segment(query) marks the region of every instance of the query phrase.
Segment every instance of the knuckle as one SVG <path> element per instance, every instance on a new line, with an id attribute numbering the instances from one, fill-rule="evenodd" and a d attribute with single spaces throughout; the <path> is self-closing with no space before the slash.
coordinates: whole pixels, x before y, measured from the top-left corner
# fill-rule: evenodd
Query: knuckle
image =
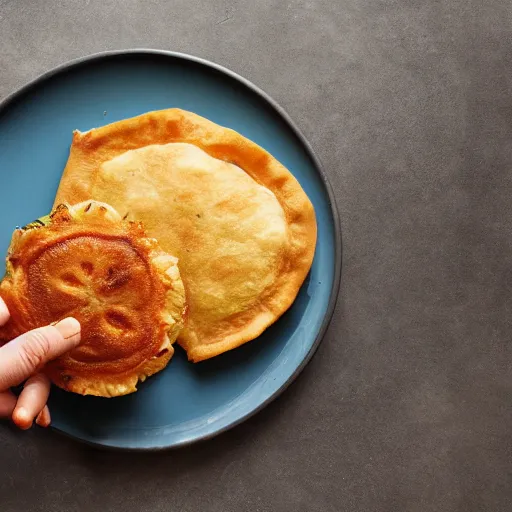
<path id="1" fill-rule="evenodd" d="M 36 330 L 27 334 L 26 342 L 22 345 L 21 356 L 23 361 L 27 368 L 36 369 L 40 368 L 45 362 L 50 352 L 50 341 L 44 331 L 40 330 Z"/>

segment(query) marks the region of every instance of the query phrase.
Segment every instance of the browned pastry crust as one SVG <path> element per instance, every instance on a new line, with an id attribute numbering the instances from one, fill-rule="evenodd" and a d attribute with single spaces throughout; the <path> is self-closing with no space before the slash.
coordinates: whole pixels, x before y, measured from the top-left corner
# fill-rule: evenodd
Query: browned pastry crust
<path id="1" fill-rule="evenodd" d="M 46 219 L 15 231 L 7 257 L 7 274 L 0 286 L 0 293 L 11 313 L 10 321 L 0 329 L 0 342 L 6 342 L 31 329 L 73 316 L 81 322 L 82 340 L 80 346 L 47 365 L 45 371 L 54 383 L 64 389 L 78 393 L 102 396 L 117 396 L 136 391 L 136 383 L 164 368 L 174 353 L 172 345 L 183 323 L 184 293 L 175 258 L 162 251 L 154 239 L 147 238 L 140 223 L 123 221 L 117 212 L 107 204 L 89 201 L 72 207 L 61 205 Z"/>
<path id="2" fill-rule="evenodd" d="M 200 361 L 234 348 L 258 336 L 291 306 L 311 266 L 315 249 L 317 228 L 313 206 L 294 176 L 269 153 L 237 132 L 217 125 L 195 114 L 177 108 L 149 113 L 82 133 L 75 131 L 68 161 L 56 198 L 56 204 L 66 201 L 71 203 L 91 198 L 109 202 L 123 214 L 127 212 L 143 222 L 149 234 L 157 239 L 164 250 L 172 252 L 180 259 L 180 269 L 187 291 L 189 309 L 185 327 L 178 339 L 192 361 Z M 265 229 L 273 222 L 283 232 L 270 244 L 265 238 Z M 240 250 L 234 257 L 230 243 L 247 227 L 246 244 L 239 240 Z M 141 181 L 137 176 L 144 176 L 147 198 L 142 198 Z M 269 212 L 267 218 L 258 217 L 258 204 Z M 209 297 L 214 297 L 221 303 L 215 312 Z M 205 198 L 203 211 L 197 211 L 199 197 Z M 207 156 L 192 150 L 189 144 L 202 150 Z M 203 282 L 210 281 L 208 298 Z M 221 176 L 226 186 L 224 191 L 219 181 Z M 246 178 L 239 176 L 240 170 L 244 171 Z M 230 222 L 237 214 L 240 220 Z M 239 222 L 239 232 L 233 229 Z"/>

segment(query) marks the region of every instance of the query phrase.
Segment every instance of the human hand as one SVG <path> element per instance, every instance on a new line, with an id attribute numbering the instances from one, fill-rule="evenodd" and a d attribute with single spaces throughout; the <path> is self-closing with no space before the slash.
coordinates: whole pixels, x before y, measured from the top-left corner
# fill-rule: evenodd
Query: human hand
<path id="1" fill-rule="evenodd" d="M 10 418 L 21 429 L 29 429 L 32 425 L 35 418 L 37 425 L 45 427 L 49 426 L 51 420 L 47 402 L 51 384 L 47 376 L 40 371 L 46 363 L 65 353 L 78 345 L 80 341 L 80 324 L 76 319 L 69 317 L 53 325 L 39 328 L 28 332 L 0 347 L 0 418 Z M 10 316 L 4 301 L 0 297 L 0 325 L 5 324 Z M 10 391 L 11 387 L 19 385 L 26 380 L 21 394 L 17 397 Z"/>

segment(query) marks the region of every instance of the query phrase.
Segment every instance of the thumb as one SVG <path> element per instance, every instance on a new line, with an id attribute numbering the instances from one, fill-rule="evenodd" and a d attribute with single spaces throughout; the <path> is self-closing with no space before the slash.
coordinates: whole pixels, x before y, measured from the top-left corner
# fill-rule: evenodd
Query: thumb
<path id="1" fill-rule="evenodd" d="M 48 362 L 77 346 L 80 341 L 80 324 L 76 319 L 69 317 L 53 325 L 40 328 L 27 332 L 0 348 L 0 391 L 18 385 L 44 366 Z"/>

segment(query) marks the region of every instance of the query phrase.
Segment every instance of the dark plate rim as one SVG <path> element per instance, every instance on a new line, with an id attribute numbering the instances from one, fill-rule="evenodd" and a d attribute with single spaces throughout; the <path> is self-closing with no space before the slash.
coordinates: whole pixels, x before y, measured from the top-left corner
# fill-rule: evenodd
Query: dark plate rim
<path id="1" fill-rule="evenodd" d="M 321 326 L 312 346 L 302 361 L 285 383 L 257 407 L 243 416 L 214 432 L 193 439 L 167 446 L 147 447 L 123 447 L 91 442 L 65 432 L 55 427 L 53 429 L 61 434 L 85 444 L 96 448 L 127 452 L 156 452 L 180 448 L 211 439 L 235 427 L 248 419 L 260 411 L 282 394 L 299 375 L 311 360 L 318 348 L 333 316 L 338 296 L 341 279 L 342 255 L 342 237 L 338 211 L 332 187 L 324 171 L 321 163 L 308 141 L 285 110 L 269 95 L 251 82 L 240 75 L 220 65 L 206 59 L 179 52 L 154 49 L 135 48 L 130 49 L 105 51 L 74 59 L 55 67 L 22 86 L 9 95 L 0 102 L 0 116 L 15 101 L 50 78 L 78 67 L 108 58 L 130 55 L 138 55 L 143 56 L 156 55 L 189 62 L 201 65 L 227 75 L 264 100 L 282 119 L 300 141 L 313 163 L 321 178 L 328 197 L 334 225 L 335 237 L 335 268 L 333 285 L 329 299 L 328 307 Z"/>

